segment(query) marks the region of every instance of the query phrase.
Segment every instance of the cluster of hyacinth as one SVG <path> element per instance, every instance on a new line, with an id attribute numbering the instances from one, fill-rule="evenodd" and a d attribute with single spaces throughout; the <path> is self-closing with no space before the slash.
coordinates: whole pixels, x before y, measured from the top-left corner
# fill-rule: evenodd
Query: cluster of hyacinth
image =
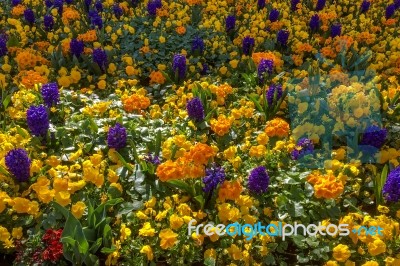
<path id="1" fill-rule="evenodd" d="M 360 143 L 360 145 L 365 145 L 372 146 L 378 149 L 380 149 L 384 144 L 386 140 L 387 134 L 387 129 L 374 125 L 367 127 L 362 136 Z"/>
<path id="2" fill-rule="evenodd" d="M 269 88 L 266 95 L 267 99 L 268 106 L 271 107 L 275 101 L 275 103 L 278 102 L 281 98 L 283 93 L 282 86 L 283 85 L 277 84 L 272 84 Z"/>
<path id="3" fill-rule="evenodd" d="M 266 0 L 258 0 L 257 3 L 258 10 L 259 10 L 263 9 L 266 5 Z"/>
<path id="4" fill-rule="evenodd" d="M 93 50 L 93 60 L 100 68 L 104 73 L 107 67 L 108 62 L 107 55 L 104 49 L 99 48 Z"/>
<path id="5" fill-rule="evenodd" d="M 8 52 L 7 45 L 7 41 L 6 36 L 0 35 L 0 57 L 1 57 L 5 56 Z"/>
<path id="6" fill-rule="evenodd" d="M 277 34 L 277 41 L 281 46 L 286 47 L 288 42 L 289 35 L 289 31 L 285 30 L 280 30 Z"/>
<path id="7" fill-rule="evenodd" d="M 127 132 L 125 127 L 118 123 L 117 122 L 115 126 L 110 128 L 108 132 L 107 141 L 108 147 L 116 149 L 116 150 L 121 149 L 125 147 L 127 142 Z"/>
<path id="8" fill-rule="evenodd" d="M 27 116 L 26 114 L 28 127 L 33 135 L 39 137 L 43 137 L 47 135 L 47 132 L 50 126 L 48 113 L 46 109 L 47 108 L 42 105 L 38 106 L 31 106 L 27 111 Z"/>
<path id="9" fill-rule="evenodd" d="M 255 39 L 249 36 L 247 36 L 243 39 L 242 44 L 242 50 L 244 55 L 250 55 L 252 51 L 255 44 Z"/>
<path id="10" fill-rule="evenodd" d="M 20 182 L 24 182 L 28 180 L 30 176 L 30 169 L 31 161 L 28 156 L 27 152 L 23 149 L 19 148 L 10 151 L 6 154 L 5 158 L 5 162 L 6 166 L 9 171 L 15 178 L 17 180 Z"/>
<path id="11" fill-rule="evenodd" d="M 175 77 L 177 74 L 180 80 L 184 79 L 186 74 L 186 57 L 183 55 L 179 54 L 175 54 L 173 60 L 172 66 L 173 72 L 175 73 Z"/>
<path id="12" fill-rule="evenodd" d="M 201 54 L 204 52 L 205 47 L 203 39 L 198 36 L 196 36 L 193 40 L 191 49 L 192 53 L 196 53 Z"/>
<path id="13" fill-rule="evenodd" d="M 261 166 L 254 168 L 250 173 L 248 180 L 248 189 L 252 192 L 258 194 L 266 192 L 268 188 L 269 184 L 269 176 L 267 171 L 265 167 L 264 166 Z"/>
<path id="14" fill-rule="evenodd" d="M 220 166 L 216 166 L 215 162 L 211 168 L 207 168 L 206 170 L 206 174 L 202 181 L 204 185 L 203 190 L 205 192 L 211 192 L 216 189 L 218 185 L 223 183 L 225 181 L 225 177 L 226 177 L 224 169 Z"/>
<path id="15" fill-rule="evenodd" d="M 390 202 L 398 202 L 400 199 L 400 166 L 398 166 L 390 172 L 387 177 L 385 185 L 384 185 L 382 193 L 386 200 Z"/>
<path id="16" fill-rule="evenodd" d="M 361 5 L 360 9 L 361 13 L 366 13 L 369 9 L 371 4 L 370 0 L 364 0 Z"/>
<path id="17" fill-rule="evenodd" d="M 44 84 L 41 89 L 41 94 L 44 102 L 47 107 L 49 108 L 58 104 L 60 97 L 57 83 L 55 82 L 52 83 Z"/>
<path id="18" fill-rule="evenodd" d="M 258 67 L 258 76 L 259 84 L 262 85 L 264 84 L 265 80 L 265 75 L 267 74 L 271 75 L 273 71 L 273 62 L 272 60 L 262 59 Z"/>
<path id="19" fill-rule="evenodd" d="M 236 21 L 236 17 L 233 15 L 229 15 L 228 17 L 227 15 L 226 22 L 226 31 L 229 32 L 233 31 L 235 28 Z"/>
<path id="20" fill-rule="evenodd" d="M 76 56 L 78 59 L 83 52 L 84 50 L 84 42 L 80 40 L 76 39 L 72 39 L 70 43 L 70 49 L 71 55 Z"/>
<path id="21" fill-rule="evenodd" d="M 28 8 L 24 10 L 24 18 L 27 23 L 31 25 L 34 24 L 35 20 L 35 15 L 32 9 Z"/>
<path id="22" fill-rule="evenodd" d="M 312 141 L 310 139 L 306 138 L 302 138 L 298 140 L 298 141 L 295 148 L 294 149 L 291 153 L 291 157 L 293 160 L 297 160 L 309 154 L 312 154 L 314 150 L 314 145 Z"/>
<path id="23" fill-rule="evenodd" d="M 97 12 L 101 12 L 97 9 L 99 8 L 95 8 L 98 10 L 90 10 L 89 13 L 89 18 L 91 22 L 91 27 L 94 28 L 102 29 L 103 27 L 103 21 L 101 15 Z M 102 11 L 102 7 L 101 5 L 101 9 Z"/>
<path id="24" fill-rule="evenodd" d="M 269 14 L 269 20 L 272 22 L 276 22 L 278 19 L 280 14 L 279 10 L 275 9 L 272 9 Z"/>
<path id="25" fill-rule="evenodd" d="M 338 23 L 334 24 L 331 27 L 330 37 L 331 36 L 333 38 L 337 36 L 340 36 L 341 34 L 342 25 Z"/>
<path id="26" fill-rule="evenodd" d="M 53 29 L 54 25 L 55 24 L 54 19 L 52 15 L 45 15 L 43 19 L 44 27 L 45 30 L 47 31 L 51 31 Z"/>
<path id="27" fill-rule="evenodd" d="M 148 2 L 147 6 L 147 10 L 149 14 L 149 15 L 154 16 L 156 16 L 157 12 L 157 9 L 162 8 L 162 4 L 161 0 L 152 0 Z"/>
<path id="28" fill-rule="evenodd" d="M 309 24 L 309 28 L 310 26 L 311 31 L 315 31 L 319 30 L 320 26 L 320 19 L 318 15 L 319 14 L 314 14 L 311 18 Z"/>
<path id="29" fill-rule="evenodd" d="M 144 158 L 145 161 L 151 163 L 155 165 L 159 165 L 161 163 L 160 160 L 159 156 L 151 154 L 152 153 L 148 153 Z"/>
<path id="30" fill-rule="evenodd" d="M 118 19 L 123 15 L 123 11 L 119 4 L 117 3 L 116 2 L 113 6 L 113 11 L 116 18 Z"/>
<path id="31" fill-rule="evenodd" d="M 186 105 L 186 107 L 189 118 L 198 122 L 203 121 L 205 116 L 204 112 L 204 108 L 203 105 L 201 101 L 198 97 L 194 97 L 194 98 L 188 101 Z"/>

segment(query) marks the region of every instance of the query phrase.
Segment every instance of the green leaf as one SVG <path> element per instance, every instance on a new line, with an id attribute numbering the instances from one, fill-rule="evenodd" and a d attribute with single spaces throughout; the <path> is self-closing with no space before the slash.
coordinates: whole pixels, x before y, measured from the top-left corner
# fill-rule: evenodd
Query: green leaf
<path id="1" fill-rule="evenodd" d="M 3 104 L 5 110 L 8 106 L 11 100 L 12 94 L 8 94 L 10 95 L 7 95 L 3 101 Z"/>
<path id="2" fill-rule="evenodd" d="M 208 258 L 204 260 L 204 265 L 207 266 L 215 266 L 216 264 L 216 260 L 214 258 L 210 257 L 209 257 Z"/>
<path id="3" fill-rule="evenodd" d="M 128 170 L 133 172 L 134 171 L 132 167 L 127 163 L 121 154 L 116 151 L 115 153 L 119 159 L 122 163 Z"/>
<path id="4" fill-rule="evenodd" d="M 125 202 L 121 204 L 120 209 L 118 213 L 118 215 L 121 215 L 129 213 L 133 211 L 142 209 L 143 205 L 143 202 L 139 201 L 134 201 L 132 202 Z"/>
<path id="5" fill-rule="evenodd" d="M 167 184 L 171 186 L 182 190 L 190 194 L 192 194 L 192 189 L 186 182 L 179 180 L 169 180 L 171 181 L 167 181 Z"/>

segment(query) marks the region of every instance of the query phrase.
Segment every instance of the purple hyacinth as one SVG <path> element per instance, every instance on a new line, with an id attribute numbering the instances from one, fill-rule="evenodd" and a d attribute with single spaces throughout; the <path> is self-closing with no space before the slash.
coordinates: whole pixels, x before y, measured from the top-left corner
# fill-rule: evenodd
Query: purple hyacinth
<path id="1" fill-rule="evenodd" d="M 392 202 L 397 203 L 400 199 L 400 166 L 397 166 L 396 168 L 391 171 L 390 172 L 387 177 L 386 182 L 383 188 L 382 193 L 382 194 L 388 202 Z"/>
<path id="2" fill-rule="evenodd" d="M 199 52 L 197 53 L 202 54 L 204 50 L 204 43 L 203 39 L 198 36 L 197 36 L 193 39 L 192 44 L 192 45 L 191 49 L 192 53 Z"/>
<path id="3" fill-rule="evenodd" d="M 287 46 L 287 44 L 289 36 L 289 31 L 285 30 L 280 30 L 277 34 L 277 39 L 278 43 L 279 43 L 283 46 Z"/>
<path id="4" fill-rule="evenodd" d="M 386 20 L 387 19 L 388 19 L 393 16 L 396 10 L 396 8 L 395 4 L 389 4 L 391 5 L 387 6 L 385 13 Z"/>
<path id="5" fill-rule="evenodd" d="M 20 0 L 12 0 L 11 3 L 11 4 L 13 7 L 18 5 L 21 4 L 22 1 Z"/>
<path id="6" fill-rule="evenodd" d="M 107 54 L 106 54 L 105 50 L 98 48 L 93 50 L 93 61 L 98 64 L 98 65 L 102 71 L 105 71 L 107 67 L 108 62 L 107 58 Z"/>
<path id="7" fill-rule="evenodd" d="M 316 6 L 316 11 L 320 11 L 325 7 L 326 1 L 327 0 L 318 0 Z"/>
<path id="8" fill-rule="evenodd" d="M 365 132 L 364 132 L 361 140 L 360 145 L 367 145 L 372 146 L 378 149 L 382 147 L 386 140 L 387 135 L 387 131 L 385 128 L 381 128 L 377 126 L 373 125 L 366 128 Z"/>
<path id="9" fill-rule="evenodd" d="M 291 11 L 295 11 L 299 8 L 297 6 L 300 2 L 300 0 L 291 0 Z"/>
<path id="10" fill-rule="evenodd" d="M 28 181 L 30 176 L 30 169 L 31 161 L 28 156 L 27 152 L 23 149 L 19 148 L 11 150 L 6 154 L 5 159 L 5 163 L 7 168 L 11 174 L 15 177 L 17 181 L 22 182 Z"/>
<path id="11" fill-rule="evenodd" d="M 53 2 L 50 0 L 45 0 L 45 5 L 47 8 L 51 8 L 53 6 Z"/>
<path id="12" fill-rule="evenodd" d="M 278 84 L 274 84 L 270 86 L 267 92 L 267 98 L 268 106 L 272 106 L 272 104 L 274 103 L 274 99 L 275 97 L 275 102 L 278 102 L 281 98 L 283 93 L 282 86 L 283 85 Z"/>
<path id="13" fill-rule="evenodd" d="M 175 74 L 176 73 L 177 73 L 180 79 L 184 79 L 186 74 L 186 57 L 183 55 L 179 54 L 175 54 L 173 60 L 172 68 Z"/>
<path id="14" fill-rule="evenodd" d="M 361 13 L 365 13 L 369 10 L 371 3 L 369 0 L 364 0 L 361 5 L 360 9 Z"/>
<path id="15" fill-rule="evenodd" d="M 83 52 L 84 50 L 84 42 L 80 40 L 74 39 L 72 39 L 70 43 L 70 51 L 72 55 L 75 55 L 78 59 Z"/>
<path id="16" fill-rule="evenodd" d="M 59 93 L 58 86 L 56 82 L 51 83 L 45 84 L 42 86 L 41 93 L 42 97 L 46 106 L 49 108 L 58 104 L 60 98 Z"/>
<path id="17" fill-rule="evenodd" d="M 272 9 L 269 14 L 269 20 L 272 22 L 274 22 L 278 20 L 280 14 L 279 10 L 275 9 Z"/>
<path id="18" fill-rule="evenodd" d="M 394 3 L 396 9 L 399 9 L 400 7 L 400 0 L 395 0 Z"/>
<path id="19" fill-rule="evenodd" d="M 200 98 L 196 97 L 187 102 L 186 107 L 188 115 L 191 119 L 196 121 L 199 122 L 203 120 L 204 120 L 205 115 L 204 112 L 204 108 Z"/>
<path id="20" fill-rule="evenodd" d="M 102 12 L 103 10 L 103 6 L 101 1 L 99 0 L 97 2 L 96 0 L 94 7 L 95 5 L 95 9 L 99 12 Z"/>
<path id="21" fill-rule="evenodd" d="M 150 153 L 149 153 L 145 156 L 144 160 L 147 162 L 151 163 L 155 165 L 159 165 L 161 163 L 159 157 L 155 155 L 153 155 Z"/>
<path id="22" fill-rule="evenodd" d="M 154 16 L 156 16 L 157 12 L 157 9 L 162 8 L 162 4 L 161 0 L 152 0 L 148 2 L 147 6 L 147 10 L 149 14 L 149 15 Z"/>
<path id="23" fill-rule="evenodd" d="M 259 10 L 263 9 L 266 5 L 266 1 L 264 0 L 258 0 L 257 3 L 258 10 Z"/>
<path id="24" fill-rule="evenodd" d="M 2 36 L 0 36 L 0 57 L 1 57 L 5 56 L 8 52 L 7 44 L 7 40 Z"/>
<path id="25" fill-rule="evenodd" d="M 57 8 L 59 14 L 61 15 L 63 11 L 63 0 L 54 0 L 54 7 Z"/>
<path id="26" fill-rule="evenodd" d="M 108 146 L 109 148 L 120 149 L 124 148 L 126 146 L 127 140 L 127 132 L 125 128 L 121 124 L 117 123 L 116 124 L 115 126 L 110 128 L 108 132 L 107 140 Z"/>
<path id="27" fill-rule="evenodd" d="M 91 21 L 92 28 L 96 28 L 97 27 L 98 29 L 102 29 L 103 25 L 103 21 L 102 18 L 97 11 L 93 10 L 90 10 L 89 13 L 89 17 Z"/>
<path id="28" fill-rule="evenodd" d="M 312 154 L 314 150 L 314 146 L 312 141 L 310 139 L 306 138 L 302 138 L 298 140 L 298 141 L 295 148 L 294 149 L 291 153 L 291 157 L 293 160 L 297 160 L 308 154 Z"/>
<path id="29" fill-rule="evenodd" d="M 123 10 L 122 9 L 118 3 L 115 3 L 113 6 L 113 11 L 116 18 L 119 19 L 122 15 L 123 14 Z"/>
<path id="30" fill-rule="evenodd" d="M 203 190 L 205 192 L 211 192 L 216 189 L 218 185 L 223 183 L 225 181 L 225 177 L 226 177 L 224 169 L 220 166 L 216 166 L 215 162 L 211 168 L 207 168 L 206 170 L 206 174 L 202 181 L 204 185 Z"/>
<path id="31" fill-rule="evenodd" d="M 49 128 L 49 117 L 46 108 L 42 105 L 38 106 L 31 106 L 27 111 L 27 123 L 32 135 L 37 136 L 44 136 L 46 135 Z"/>
<path id="32" fill-rule="evenodd" d="M 73 0 L 65 0 L 65 3 L 68 4 L 72 4 L 73 2 Z"/>
<path id="33" fill-rule="evenodd" d="M 309 24 L 311 30 L 314 31 L 318 30 L 320 26 L 320 20 L 318 14 L 314 14 L 311 18 Z"/>
<path id="34" fill-rule="evenodd" d="M 264 166 L 261 166 L 254 168 L 250 173 L 248 180 L 248 189 L 252 192 L 258 194 L 266 192 L 268 190 L 269 182 L 269 176 L 267 171 L 265 167 Z"/>
<path id="35" fill-rule="evenodd" d="M 33 11 L 34 10 L 32 10 L 28 8 L 26 9 L 25 9 L 24 13 L 24 17 L 26 21 L 30 24 L 33 24 L 35 21 L 35 15 Z"/>
<path id="36" fill-rule="evenodd" d="M 236 17 L 233 15 L 229 15 L 228 17 L 227 15 L 226 22 L 226 31 L 229 32 L 234 30 L 235 29 Z"/>
<path id="37" fill-rule="evenodd" d="M 261 61 L 258 67 L 258 75 L 259 83 L 260 85 L 264 84 L 265 73 L 266 74 L 272 74 L 273 68 L 273 61 L 271 60 L 261 59 Z"/>
<path id="38" fill-rule="evenodd" d="M 85 6 L 88 10 L 92 2 L 92 0 L 84 0 L 84 1 Z"/>
<path id="39" fill-rule="evenodd" d="M 209 70 L 209 68 L 207 64 L 205 63 L 202 64 L 202 70 L 201 68 L 200 74 L 203 75 L 203 76 L 208 74 Z"/>
<path id="40" fill-rule="evenodd" d="M 47 31 L 51 31 L 53 29 L 54 23 L 54 19 L 52 15 L 45 15 L 44 18 L 43 22 L 44 24 L 44 29 Z"/>
<path id="41" fill-rule="evenodd" d="M 252 51 L 255 44 L 255 42 L 254 38 L 250 37 L 251 36 L 247 36 L 243 39 L 242 44 L 242 50 L 244 55 L 250 55 Z"/>
<path id="42" fill-rule="evenodd" d="M 331 25 L 331 29 L 330 36 L 333 38 L 337 36 L 340 36 L 341 34 L 342 25 L 337 23 L 338 24 L 335 24 Z"/>

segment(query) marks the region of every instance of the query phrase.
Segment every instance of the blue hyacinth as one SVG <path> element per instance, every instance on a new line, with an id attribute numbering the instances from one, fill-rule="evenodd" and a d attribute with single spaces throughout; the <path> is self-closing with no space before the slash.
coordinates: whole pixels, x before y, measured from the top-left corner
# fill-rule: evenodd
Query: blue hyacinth
<path id="1" fill-rule="evenodd" d="M 100 68 L 103 72 L 106 70 L 108 63 L 107 55 L 105 51 L 105 50 L 99 48 L 93 50 L 93 60 Z"/>
<path id="2" fill-rule="evenodd" d="M 267 74 L 271 75 L 273 71 L 273 61 L 271 60 L 262 59 L 258 67 L 258 77 L 259 83 L 260 85 L 264 84 L 265 79 L 265 75 Z"/>
<path id="3" fill-rule="evenodd" d="M 191 49 L 193 53 L 198 52 L 200 54 L 202 54 L 204 50 L 204 43 L 203 39 L 198 36 L 197 36 L 193 39 L 192 44 L 192 45 Z"/>
<path id="4" fill-rule="evenodd" d="M 282 85 L 278 84 L 274 84 L 270 86 L 267 92 L 267 98 L 268 106 L 270 106 L 271 107 L 274 102 L 274 97 L 276 97 L 275 103 L 276 102 L 278 102 L 281 98 L 283 94 Z"/>
<path id="5" fill-rule="evenodd" d="M 53 29 L 54 23 L 54 19 L 52 15 L 45 15 L 44 18 L 43 22 L 44 24 L 44 29 L 47 31 L 51 31 Z"/>
<path id="6" fill-rule="evenodd" d="M 177 73 L 179 78 L 182 79 L 184 79 L 186 74 L 186 57 L 183 55 L 179 54 L 175 54 L 173 60 L 172 68 L 174 73 Z"/>
<path id="7" fill-rule="evenodd" d="M 236 17 L 233 15 L 229 15 L 228 17 L 227 15 L 226 22 L 226 31 L 229 32 L 234 30 L 235 29 Z"/>
<path id="8" fill-rule="evenodd" d="M 291 153 L 291 157 L 293 160 L 297 160 L 309 154 L 312 154 L 314 150 L 314 145 L 312 141 L 310 139 L 306 138 L 302 138 L 298 140 L 298 141 L 295 148 L 294 149 Z"/>
<path id="9" fill-rule="evenodd" d="M 78 59 L 83 52 L 84 50 L 84 42 L 80 40 L 74 39 L 72 39 L 70 43 L 70 51 L 72 55 L 75 55 Z"/>
<path id="10" fill-rule="evenodd" d="M 204 185 L 203 190 L 205 192 L 210 192 L 216 189 L 218 185 L 223 183 L 225 179 L 225 173 L 224 169 L 220 166 L 216 166 L 214 163 L 211 168 L 207 168 L 206 170 L 206 174 L 202 181 Z"/>
<path id="11" fill-rule="evenodd" d="M 289 36 L 289 31 L 285 30 L 280 30 L 277 35 L 277 42 L 281 44 L 283 46 L 287 46 L 287 44 Z"/>
<path id="12" fill-rule="evenodd" d="M 18 148 L 10 151 L 6 154 L 5 159 L 5 163 L 8 170 L 15 178 L 17 181 L 22 182 L 28 181 L 30 176 L 30 169 L 31 161 L 28 156 L 27 152 L 24 149 Z"/>
<path id="13" fill-rule="evenodd" d="M 28 127 L 33 135 L 36 136 L 46 136 L 49 128 L 49 119 L 48 114 L 46 108 L 42 105 L 38 106 L 31 106 L 27 111 L 27 115 L 26 113 Z"/>
<path id="14" fill-rule="evenodd" d="M 34 12 L 30 9 L 28 8 L 26 9 L 25 9 L 24 13 L 24 17 L 26 21 L 30 24 L 33 24 L 35 21 L 35 16 Z"/>
<path id="15" fill-rule="evenodd" d="M 320 26 L 320 20 L 318 14 L 314 14 L 311 18 L 309 24 L 311 30 L 314 31 L 318 30 Z"/>
<path id="16" fill-rule="evenodd" d="M 186 107 L 188 115 L 190 118 L 198 122 L 204 120 L 204 116 L 205 116 L 204 112 L 204 108 L 200 98 L 196 97 L 187 102 Z"/>
<path id="17" fill-rule="evenodd" d="M 41 93 L 42 97 L 46 106 L 49 108 L 58 104 L 60 98 L 59 93 L 58 86 L 56 82 L 51 83 L 45 84 L 42 86 Z"/>
<path id="18" fill-rule="evenodd" d="M 242 44 L 242 50 L 244 55 L 250 55 L 252 51 L 255 44 L 255 42 L 254 38 L 250 37 L 251 36 L 247 36 L 243 39 Z"/>
<path id="19" fill-rule="evenodd" d="M 272 9 L 270 12 L 269 16 L 269 20 L 272 22 L 274 22 L 278 20 L 280 13 L 277 9 Z"/>
<path id="20" fill-rule="evenodd" d="M 341 34 L 342 25 L 340 24 L 333 24 L 331 27 L 330 37 L 331 36 L 333 38 L 337 36 L 340 36 Z"/>
<path id="21" fill-rule="evenodd" d="M 369 0 L 364 0 L 361 5 L 360 9 L 361 13 L 364 13 L 368 11 L 370 7 L 371 3 Z"/>
<path id="22" fill-rule="evenodd" d="M 107 141 L 108 147 L 111 148 L 117 149 L 121 149 L 125 147 L 127 142 L 127 132 L 125 128 L 121 124 L 117 123 L 116 124 L 115 126 L 110 128 L 108 132 Z"/>
<path id="23" fill-rule="evenodd" d="M 264 166 L 261 166 L 254 168 L 250 173 L 248 180 L 248 189 L 252 192 L 258 194 L 264 193 L 268 190 L 269 182 L 269 176 L 267 171 L 265 167 Z"/>
<path id="24" fill-rule="evenodd" d="M 386 140 L 387 135 L 387 131 L 385 128 L 381 128 L 377 126 L 373 125 L 366 128 L 365 132 L 364 132 L 360 142 L 361 145 L 365 145 L 372 146 L 378 149 L 382 147 Z"/>
<path id="25" fill-rule="evenodd" d="M 383 188 L 382 193 L 382 194 L 387 201 L 395 203 L 399 201 L 400 199 L 400 166 L 397 166 L 396 168 L 391 171 L 390 172 L 387 177 L 386 182 Z"/>

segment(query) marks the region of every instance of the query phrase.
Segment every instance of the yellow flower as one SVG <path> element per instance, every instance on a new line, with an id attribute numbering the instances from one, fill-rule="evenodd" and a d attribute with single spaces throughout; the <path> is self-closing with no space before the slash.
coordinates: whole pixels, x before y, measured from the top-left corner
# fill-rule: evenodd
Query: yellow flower
<path id="1" fill-rule="evenodd" d="M 84 202 L 80 201 L 79 201 L 73 205 L 72 206 L 71 211 L 74 216 L 78 219 L 80 219 L 82 216 L 85 210 L 86 206 Z"/>
<path id="2" fill-rule="evenodd" d="M 139 235 L 142 236 L 149 236 L 151 237 L 155 235 L 155 229 L 151 227 L 151 226 L 150 222 L 145 222 L 142 228 L 142 229 L 139 230 Z"/>
<path id="3" fill-rule="evenodd" d="M 131 234 L 131 230 L 130 229 L 126 227 L 126 224 L 122 224 L 121 226 L 120 233 L 121 234 L 120 239 L 121 242 L 125 241 Z"/>
<path id="4" fill-rule="evenodd" d="M 349 248 L 347 245 L 339 244 L 333 250 L 333 256 L 335 259 L 336 260 L 340 262 L 345 262 L 351 255 Z"/>
<path id="5" fill-rule="evenodd" d="M 159 42 L 161 43 L 165 43 L 165 37 L 161 36 L 159 38 Z"/>
<path id="6" fill-rule="evenodd" d="M 389 211 L 390 211 L 388 207 L 380 205 L 379 204 L 378 208 L 377 208 L 380 213 L 384 213 L 385 214 L 389 213 Z"/>
<path id="7" fill-rule="evenodd" d="M 21 239 L 23 235 L 22 227 L 15 227 L 17 228 L 13 228 L 12 233 L 12 237 L 16 239 Z"/>
<path id="8" fill-rule="evenodd" d="M 171 229 L 163 229 L 159 234 L 160 239 L 161 239 L 160 243 L 160 247 L 163 249 L 167 249 L 173 247 L 177 241 L 178 234 L 174 233 Z"/>
<path id="9" fill-rule="evenodd" d="M 386 252 L 386 245 L 383 241 L 379 239 L 375 239 L 375 240 L 369 243 L 368 244 L 368 252 L 373 256 L 379 255 L 380 254 Z"/>
<path id="10" fill-rule="evenodd" d="M 169 220 L 170 222 L 170 226 L 173 230 L 177 230 L 178 229 L 182 226 L 184 222 L 182 218 L 175 214 L 172 214 Z"/>
<path id="11" fill-rule="evenodd" d="M 106 88 L 106 84 L 107 85 L 105 80 L 100 80 L 97 84 L 98 88 L 103 90 L 104 89 Z"/>
<path id="12" fill-rule="evenodd" d="M 147 260 L 152 261 L 153 259 L 153 253 L 152 249 L 149 245 L 145 245 L 145 247 L 144 245 L 140 251 L 141 254 L 146 254 L 147 258 Z"/>
<path id="13" fill-rule="evenodd" d="M 323 265 L 326 266 L 339 266 L 339 264 L 335 261 L 331 261 L 331 260 L 327 262 Z"/>
<path id="14" fill-rule="evenodd" d="M 55 194 L 55 198 L 56 202 L 63 206 L 64 206 L 68 205 L 71 201 L 70 197 L 70 193 L 66 191 L 60 191 Z"/>
<path id="15" fill-rule="evenodd" d="M 365 263 L 361 265 L 363 266 L 379 266 L 379 263 L 375 261 L 368 261 Z"/>
<path id="16" fill-rule="evenodd" d="M 229 254 L 233 259 L 234 260 L 240 260 L 242 258 L 242 254 L 240 249 L 239 248 L 239 247 L 234 244 L 233 244 L 228 248 L 227 249 L 227 250 Z"/>
<path id="17" fill-rule="evenodd" d="M 214 258 L 215 260 L 216 256 L 216 250 L 211 248 L 212 249 L 207 249 L 204 253 L 204 257 L 205 259 L 210 258 Z"/>

